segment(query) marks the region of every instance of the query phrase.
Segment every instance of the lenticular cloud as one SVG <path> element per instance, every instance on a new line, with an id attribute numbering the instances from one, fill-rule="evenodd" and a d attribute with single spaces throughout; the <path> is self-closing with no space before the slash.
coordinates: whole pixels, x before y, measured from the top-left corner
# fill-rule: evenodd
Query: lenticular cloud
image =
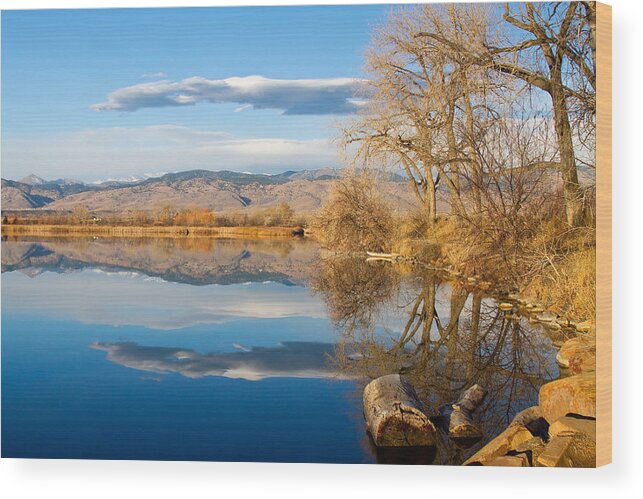
<path id="1" fill-rule="evenodd" d="M 257 109 L 280 109 L 284 114 L 303 115 L 328 114 L 347 114 L 355 112 L 363 103 L 357 98 L 358 90 L 365 80 L 349 78 L 281 80 L 267 78 L 260 76 L 234 77 L 221 80 L 211 80 L 201 77 L 191 77 L 177 82 L 163 81 L 140 84 L 115 90 L 108 95 L 106 102 L 91 105 L 92 109 L 99 111 L 135 111 L 143 108 L 189 106 L 200 102 L 241 104 L 243 108 L 250 107 Z"/>

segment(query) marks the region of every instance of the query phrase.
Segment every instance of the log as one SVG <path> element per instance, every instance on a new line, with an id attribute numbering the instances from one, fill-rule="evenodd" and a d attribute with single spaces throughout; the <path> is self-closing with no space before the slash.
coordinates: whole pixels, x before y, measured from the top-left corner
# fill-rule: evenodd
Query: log
<path id="1" fill-rule="evenodd" d="M 449 435 L 450 439 L 464 443 L 472 444 L 481 439 L 483 435 L 481 430 L 472 420 L 473 413 L 485 398 L 487 391 L 479 385 L 475 384 L 463 393 L 459 401 L 451 406 L 452 411 L 449 420 Z"/>
<path id="2" fill-rule="evenodd" d="M 405 378 L 398 374 L 391 374 L 373 380 L 365 387 L 363 395 L 364 413 L 367 424 L 367 428 L 376 447 L 400 447 L 404 446 L 419 447 L 429 447 L 435 445 L 436 428 L 425 413 L 413 387 Z"/>
<path id="3" fill-rule="evenodd" d="M 367 251 L 366 253 L 368 257 L 378 258 L 393 259 L 401 255 L 394 253 L 389 253 L 375 252 Z"/>

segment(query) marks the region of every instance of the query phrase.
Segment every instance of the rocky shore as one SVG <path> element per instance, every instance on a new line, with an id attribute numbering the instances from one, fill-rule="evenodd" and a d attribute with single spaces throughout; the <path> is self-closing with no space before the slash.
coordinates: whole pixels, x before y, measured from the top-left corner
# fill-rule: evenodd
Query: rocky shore
<path id="1" fill-rule="evenodd" d="M 545 309 L 540 304 L 529 302 L 517 294 L 504 293 L 497 296 L 499 309 L 504 311 L 506 319 L 517 320 L 524 316 L 532 323 L 542 324 L 559 348 L 556 360 L 561 372 L 560 378 L 540 386 L 538 405 L 526 409 L 518 413 L 506 429 L 462 464 L 469 465 L 529 467 L 596 467 L 596 329 L 592 321 L 576 323 Z M 419 264 L 433 271 L 444 273 L 461 285 L 480 289 L 489 293 L 491 284 L 472 277 L 467 277 L 448 267 L 435 267 L 422 263 L 421 259 L 394 254 L 386 255 L 377 254 L 368 257 L 400 263 Z"/>

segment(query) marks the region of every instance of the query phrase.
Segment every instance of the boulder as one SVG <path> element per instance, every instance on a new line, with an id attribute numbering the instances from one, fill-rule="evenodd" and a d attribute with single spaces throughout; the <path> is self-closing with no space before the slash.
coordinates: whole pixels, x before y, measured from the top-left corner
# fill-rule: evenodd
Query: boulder
<path id="1" fill-rule="evenodd" d="M 543 416 L 550 424 L 566 415 L 571 414 L 596 418 L 596 385 L 595 372 L 587 372 L 581 374 L 559 379 L 541 386 L 539 394 L 539 404 L 542 410 Z"/>
<path id="2" fill-rule="evenodd" d="M 488 443 L 462 464 L 467 465 L 490 465 L 497 458 L 505 455 L 516 448 L 521 444 L 533 438 L 532 434 L 524 425 L 513 423 L 499 435 Z"/>
<path id="3" fill-rule="evenodd" d="M 528 461 L 530 466 L 535 466 L 536 461 L 538 457 L 543 452 L 545 447 L 545 443 L 542 438 L 538 437 L 534 437 L 527 441 L 521 443 L 514 449 L 515 455 L 522 456 L 524 455 Z"/>
<path id="4" fill-rule="evenodd" d="M 544 420 L 542 409 L 538 406 L 532 406 L 518 413 L 512 421 L 512 424 L 519 424 L 526 427 L 533 435 L 544 437 L 546 438 L 548 434 L 548 427 L 549 425 L 545 419 Z"/>
<path id="5" fill-rule="evenodd" d="M 547 444 L 542 452 L 536 459 L 536 466 L 551 467 L 595 467 L 596 463 L 596 442 L 583 433 L 576 433 L 567 435 L 558 435 L 552 438 Z"/>
<path id="6" fill-rule="evenodd" d="M 572 435 L 577 433 L 581 433 L 596 441 L 596 420 L 594 419 L 578 417 L 573 415 L 571 416 L 565 416 L 552 423 L 549 428 L 549 432 L 550 438 L 562 435 Z"/>
<path id="7" fill-rule="evenodd" d="M 493 460 L 486 465 L 490 466 L 518 467 L 528 467 L 530 466 L 527 458 L 525 454 L 519 455 L 507 455 L 498 457 Z"/>
<path id="8" fill-rule="evenodd" d="M 590 371 L 595 371 L 596 367 L 596 345 L 594 340 L 588 337 L 578 336 L 566 341 L 562 346 L 556 357 L 556 361 L 561 367 L 570 369 L 573 374 L 577 374 Z"/>

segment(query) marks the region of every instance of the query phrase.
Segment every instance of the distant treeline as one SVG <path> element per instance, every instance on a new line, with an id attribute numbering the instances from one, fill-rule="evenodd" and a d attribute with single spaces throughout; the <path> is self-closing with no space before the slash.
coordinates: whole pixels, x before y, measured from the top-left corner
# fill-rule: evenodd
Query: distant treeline
<path id="1" fill-rule="evenodd" d="M 146 227 L 151 226 L 228 227 L 306 227 L 309 223 L 308 216 L 295 213 L 288 203 L 282 203 L 277 206 L 259 209 L 229 212 L 215 212 L 207 208 L 190 207 L 177 210 L 172 204 L 167 204 L 153 210 L 126 211 L 119 213 L 105 213 L 93 212 L 83 207 L 76 208 L 70 212 L 52 212 L 40 213 L 36 211 L 26 212 L 13 212 L 3 214 L 2 223 L 6 225 L 93 225 Z"/>

